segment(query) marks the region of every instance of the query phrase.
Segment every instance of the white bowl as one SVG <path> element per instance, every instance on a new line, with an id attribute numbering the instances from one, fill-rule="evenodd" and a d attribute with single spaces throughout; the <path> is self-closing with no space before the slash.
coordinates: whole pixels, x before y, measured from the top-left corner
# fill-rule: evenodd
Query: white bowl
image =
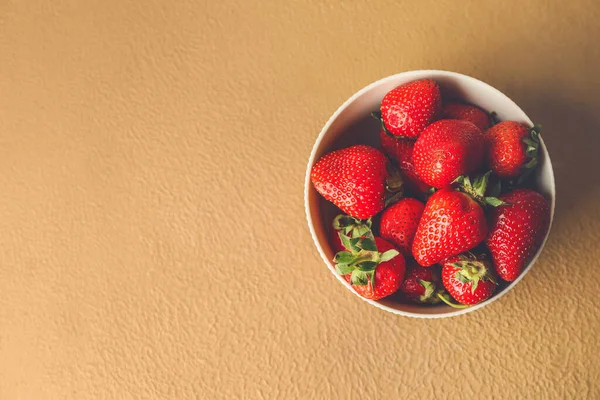
<path id="1" fill-rule="evenodd" d="M 500 120 L 511 120 L 520 122 L 528 126 L 533 126 L 532 120 L 512 100 L 495 88 L 474 78 L 457 73 L 437 70 L 418 70 L 398 74 L 384 78 L 365 87 L 348 99 L 330 118 L 321 131 L 314 145 L 308 162 L 305 181 L 305 209 L 311 234 L 318 251 L 330 270 L 342 284 L 366 302 L 384 310 L 401 315 L 422 318 L 437 318 L 453 316 L 467 313 L 483 307 L 507 293 L 526 275 L 539 256 L 546 243 L 548 234 L 533 258 L 516 280 L 499 289 L 491 298 L 477 305 L 464 309 L 455 309 L 446 305 L 441 305 L 432 307 L 400 303 L 387 299 L 376 301 L 365 299 L 357 294 L 345 280 L 336 273 L 333 262 L 334 252 L 328 240 L 329 224 L 338 210 L 318 194 L 310 182 L 310 171 L 315 162 L 323 155 L 333 150 L 359 143 L 379 145 L 378 122 L 370 117 L 370 113 L 379 109 L 381 101 L 386 93 L 399 85 L 419 79 L 427 78 L 436 80 L 440 85 L 444 99 L 453 98 L 460 99 L 478 106 L 489 112 L 495 111 Z M 544 142 L 541 140 L 540 162 L 534 176 L 536 188 L 550 201 L 551 215 L 551 225 L 554 214 L 555 202 L 555 185 L 552 165 Z"/>

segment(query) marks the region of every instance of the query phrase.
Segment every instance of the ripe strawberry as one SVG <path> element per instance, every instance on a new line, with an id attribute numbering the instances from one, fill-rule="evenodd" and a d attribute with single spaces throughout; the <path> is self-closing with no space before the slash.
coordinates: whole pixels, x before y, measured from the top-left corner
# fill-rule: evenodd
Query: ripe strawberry
<path id="1" fill-rule="evenodd" d="M 371 236 L 370 231 L 364 238 L 349 238 L 340 232 L 340 238 L 348 251 L 344 251 L 337 253 L 334 260 L 336 264 L 336 271 L 348 281 L 359 295 L 368 299 L 377 300 L 395 293 L 399 288 L 403 280 L 405 272 L 405 259 L 391 244 L 380 238 Z"/>
<path id="2" fill-rule="evenodd" d="M 435 81 L 428 79 L 423 79 L 404 84 L 395 88 L 386 94 L 381 103 L 380 114 L 384 127 L 391 135 L 412 138 L 418 137 L 425 127 L 435 120 L 441 111 L 441 96 L 439 86 Z"/>
<path id="3" fill-rule="evenodd" d="M 434 304 L 438 303 L 440 299 L 437 295 L 440 291 L 444 291 L 441 283 L 440 272 L 436 266 L 429 268 L 423 267 L 419 265 L 413 260 L 407 262 L 406 276 L 399 290 L 407 299 L 417 303 Z"/>
<path id="4" fill-rule="evenodd" d="M 498 176 L 504 178 L 515 178 L 523 173 L 522 182 L 536 166 L 538 162 L 537 158 L 539 145 L 539 126 L 530 129 L 514 121 L 505 121 L 497 124 L 488 129 L 485 134 L 486 142 L 486 161 L 490 169 Z"/>
<path id="5" fill-rule="evenodd" d="M 442 275 L 442 281 L 444 286 L 450 295 L 458 302 L 465 305 L 472 305 L 480 303 L 490 297 L 493 293 L 496 287 L 496 283 L 491 264 L 484 255 L 476 256 L 472 254 L 460 254 L 462 255 L 451 257 L 443 262 Z M 442 297 L 441 298 L 450 305 L 455 306 Z"/>
<path id="6" fill-rule="evenodd" d="M 514 281 L 520 274 L 526 264 L 535 253 L 543 241 L 549 228 L 550 216 L 550 207 L 548 202 L 541 194 L 529 189 L 518 189 L 498 197 L 509 205 L 493 208 L 490 217 L 490 233 L 486 241 L 498 274 L 501 278 L 507 281 Z"/>
<path id="7" fill-rule="evenodd" d="M 334 219 L 332 223 L 332 228 L 330 232 L 330 242 L 336 253 L 345 250 L 345 248 L 339 237 L 340 232 L 349 237 L 352 238 L 362 237 L 371 231 L 372 225 L 371 218 L 363 221 L 350 216 L 349 215 L 339 214 Z"/>
<path id="8" fill-rule="evenodd" d="M 398 173 L 394 173 L 386 156 L 379 150 L 369 146 L 357 145 L 329 153 L 318 160 L 311 170 L 311 180 L 316 190 L 326 199 L 332 202 L 344 212 L 358 219 L 368 219 L 381 211 L 386 205 L 399 197 L 401 186 L 401 179 Z"/>
<path id="9" fill-rule="evenodd" d="M 428 126 L 416 141 L 412 155 L 415 168 L 420 178 L 427 184 L 437 188 L 443 188 L 451 184 L 458 176 L 467 175 L 479 169 L 482 163 L 484 154 L 484 138 L 479 129 L 470 122 L 457 120 L 440 120 Z"/>
<path id="10" fill-rule="evenodd" d="M 404 256 L 411 256 L 413 239 L 417 229 L 424 207 L 424 203 L 412 198 L 404 198 L 393 205 L 385 209 L 381 216 L 380 225 L 380 236 L 396 246 Z"/>
<path id="11" fill-rule="evenodd" d="M 415 170 L 412 158 L 412 154 L 415 141 L 411 140 L 401 139 L 391 137 L 382 129 L 380 132 L 380 138 L 383 151 L 389 157 L 396 163 L 402 176 L 405 190 L 418 196 L 428 192 L 431 187 L 426 184 L 420 179 Z"/>
<path id="12" fill-rule="evenodd" d="M 488 232 L 486 220 L 482 207 L 472 198 L 464 193 L 446 188 L 437 191 L 430 197 L 426 204 L 413 242 L 412 253 L 418 263 L 423 266 L 430 266 L 447 258 L 472 249 L 484 240 Z"/>
<path id="13" fill-rule="evenodd" d="M 478 127 L 482 132 L 490 126 L 490 119 L 486 112 L 477 107 L 470 105 L 457 102 L 449 102 L 443 106 L 442 114 L 442 118 L 447 119 L 453 119 L 469 121 Z"/>

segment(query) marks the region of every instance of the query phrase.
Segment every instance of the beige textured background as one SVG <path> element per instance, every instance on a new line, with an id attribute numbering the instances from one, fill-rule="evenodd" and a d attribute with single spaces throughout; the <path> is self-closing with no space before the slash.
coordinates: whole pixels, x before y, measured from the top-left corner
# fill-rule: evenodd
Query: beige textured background
<path id="1" fill-rule="evenodd" d="M 375 398 L 516 397 L 525 398 L 600 398 L 599 322 L 600 188 L 598 149 L 600 142 L 600 4 L 596 0 L 558 1 L 371 1 L 167 1 L 32 1 L 0 0 L 0 399 Z M 416 320 L 385 313 L 357 299 L 332 277 L 313 247 L 304 218 L 302 198 L 305 166 L 314 139 L 331 113 L 354 92 L 370 82 L 392 73 L 421 68 L 447 69 L 473 75 L 503 90 L 545 127 L 544 136 L 554 161 L 558 188 L 557 218 L 546 250 L 531 273 L 508 296 L 473 314 L 445 320 Z"/>

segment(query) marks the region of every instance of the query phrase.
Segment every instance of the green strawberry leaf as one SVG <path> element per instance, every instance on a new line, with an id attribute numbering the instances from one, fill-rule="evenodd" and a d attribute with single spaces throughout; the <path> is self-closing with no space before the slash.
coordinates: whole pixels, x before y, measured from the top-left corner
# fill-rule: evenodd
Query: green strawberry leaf
<path id="1" fill-rule="evenodd" d="M 357 245 L 360 239 L 361 238 L 351 238 L 350 241 L 351 248 L 353 253 L 356 253 L 360 251 L 360 249 Z"/>
<path id="2" fill-rule="evenodd" d="M 484 197 L 484 201 L 485 203 L 494 207 L 509 205 L 509 204 L 503 201 L 496 197 Z"/>
<path id="3" fill-rule="evenodd" d="M 366 225 L 361 225 L 354 229 L 354 234 L 357 236 L 355 237 L 360 237 L 365 235 L 370 231 L 370 227 Z"/>
<path id="4" fill-rule="evenodd" d="M 340 230 L 343 228 L 351 227 L 357 223 L 356 219 L 348 215 L 342 214 L 338 214 L 334 219 L 332 224 L 335 230 Z"/>
<path id="5" fill-rule="evenodd" d="M 370 273 L 370 280 L 372 289 L 375 290 L 375 272 L 371 272 L 373 273 Z"/>
<path id="6" fill-rule="evenodd" d="M 455 276 L 461 283 L 468 283 L 469 281 L 465 276 L 460 273 L 460 271 L 458 271 Z"/>
<path id="7" fill-rule="evenodd" d="M 369 277 L 367 272 L 359 270 L 360 269 L 356 269 L 352 272 L 351 279 L 351 284 L 361 286 L 367 285 L 369 281 Z"/>
<path id="8" fill-rule="evenodd" d="M 452 183 L 464 184 L 466 176 L 460 175 L 451 182 Z M 429 190 L 434 189 L 435 191 L 435 188 L 432 188 Z"/>
<path id="9" fill-rule="evenodd" d="M 536 142 L 532 139 L 526 137 L 521 140 L 528 145 L 528 146 L 533 148 L 537 148 L 538 144 L 537 142 Z"/>
<path id="10" fill-rule="evenodd" d="M 538 155 L 540 143 L 540 139 L 541 125 L 535 125 L 530 131 L 530 136 L 522 139 L 522 140 L 527 146 L 526 150 L 526 154 L 529 160 L 522 168 L 522 172 L 521 176 L 517 179 L 517 184 L 523 184 L 530 176 L 532 172 L 538 164 Z"/>
<path id="11" fill-rule="evenodd" d="M 430 300 L 436 289 L 436 288 L 435 284 L 429 281 L 422 280 L 417 278 L 417 282 L 423 287 L 424 291 L 423 295 L 420 296 L 420 300 L 426 302 Z"/>
<path id="12" fill-rule="evenodd" d="M 485 193 L 491 172 L 492 171 L 488 171 L 488 172 L 482 175 L 477 176 L 474 181 L 472 186 L 473 188 L 474 193 L 479 197 L 483 197 Z"/>
<path id="13" fill-rule="evenodd" d="M 478 287 L 479 279 L 478 277 L 474 277 L 472 281 L 472 284 L 471 293 L 474 293 Z"/>
<path id="14" fill-rule="evenodd" d="M 360 240 L 357 244 L 358 247 L 364 250 L 371 251 L 377 251 L 377 247 L 375 242 L 373 239 L 367 238 L 366 237 L 361 239 Z"/>
<path id="15" fill-rule="evenodd" d="M 420 279 L 417 279 L 417 281 L 426 291 L 429 288 L 434 287 L 433 283 L 431 282 Z"/>
<path id="16" fill-rule="evenodd" d="M 351 241 L 352 239 L 348 237 L 348 236 L 341 232 L 338 232 L 338 236 L 339 236 L 341 242 L 346 249 L 352 252 L 353 252 L 353 247 Z"/>
<path id="17" fill-rule="evenodd" d="M 354 259 L 354 255 L 349 252 L 345 251 L 344 251 L 337 253 L 334 258 L 335 263 L 347 264 L 351 263 Z"/>
<path id="18" fill-rule="evenodd" d="M 396 250 L 392 249 L 381 254 L 379 260 L 380 263 L 388 261 L 392 259 L 398 255 L 400 253 Z"/>
<path id="19" fill-rule="evenodd" d="M 362 271 L 367 272 L 371 272 L 375 270 L 377 266 L 377 262 L 373 261 L 365 261 L 361 263 L 356 265 L 356 268 Z"/>
<path id="20" fill-rule="evenodd" d="M 351 273 L 354 271 L 354 267 L 350 266 L 346 264 L 336 264 L 336 272 L 340 275 L 346 275 Z"/>
<path id="21" fill-rule="evenodd" d="M 463 176 L 462 182 L 465 187 L 470 189 L 471 187 L 472 189 L 472 184 L 469 176 L 468 175 L 464 175 L 466 176 Z"/>

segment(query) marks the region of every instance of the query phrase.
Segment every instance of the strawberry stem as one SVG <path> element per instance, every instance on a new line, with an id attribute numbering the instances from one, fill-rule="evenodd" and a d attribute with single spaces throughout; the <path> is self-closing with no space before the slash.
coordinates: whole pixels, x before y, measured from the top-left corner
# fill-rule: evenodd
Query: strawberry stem
<path id="1" fill-rule="evenodd" d="M 454 308 L 461 309 L 467 308 L 470 307 L 469 305 L 457 304 L 450 301 L 447 297 L 449 297 L 449 295 L 440 293 L 437 293 L 438 298 L 448 305 Z"/>

